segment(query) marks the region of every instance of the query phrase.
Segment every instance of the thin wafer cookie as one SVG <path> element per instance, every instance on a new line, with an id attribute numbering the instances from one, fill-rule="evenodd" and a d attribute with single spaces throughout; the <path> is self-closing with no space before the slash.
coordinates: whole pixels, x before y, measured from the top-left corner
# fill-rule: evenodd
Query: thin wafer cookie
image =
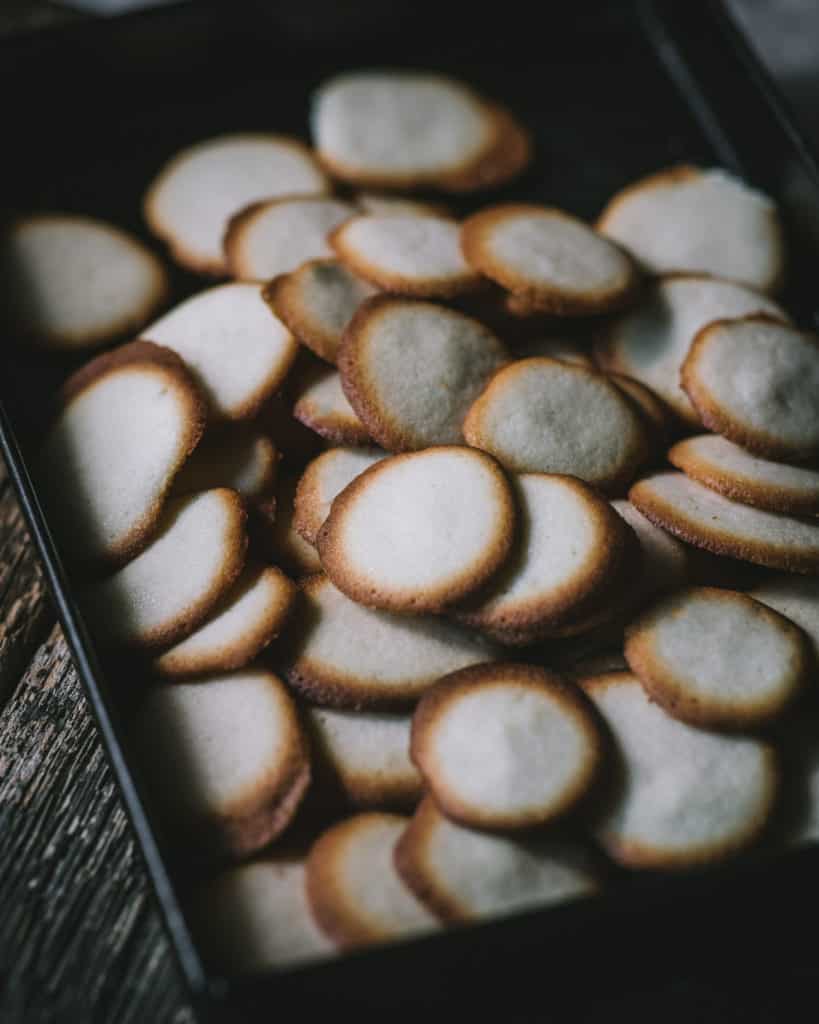
<path id="1" fill-rule="evenodd" d="M 299 480 L 294 502 L 293 525 L 300 535 L 309 543 L 315 545 L 318 534 L 328 515 L 333 501 L 342 490 L 366 469 L 380 461 L 387 455 L 379 449 L 338 447 L 330 449 L 318 456 L 308 464 Z"/>

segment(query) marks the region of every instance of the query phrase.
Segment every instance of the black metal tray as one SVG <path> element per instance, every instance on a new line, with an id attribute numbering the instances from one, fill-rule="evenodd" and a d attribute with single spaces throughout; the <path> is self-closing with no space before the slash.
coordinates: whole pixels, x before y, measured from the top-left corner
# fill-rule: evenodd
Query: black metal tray
<path id="1" fill-rule="evenodd" d="M 138 205 L 146 183 L 171 152 L 194 140 L 224 131 L 266 129 L 305 135 L 310 92 L 326 76 L 343 68 L 394 65 L 434 68 L 457 74 L 511 106 L 533 132 L 538 156 L 523 180 L 497 194 L 553 203 L 583 216 L 594 216 L 611 193 L 635 177 L 679 160 L 726 166 L 778 197 L 791 233 L 791 277 L 785 301 L 802 323 L 819 323 L 819 293 L 810 283 L 819 253 L 819 176 L 815 162 L 764 74 L 717 0 L 577 1 L 559 13 L 545 4 L 535 21 L 533 4 L 453 5 L 431 2 L 341 5 L 306 0 L 296 5 L 187 5 L 10 41 L 0 46 L 0 81 L 4 98 L 3 194 L 18 208 L 75 210 L 108 217 L 144 235 Z M 320 1012 L 389 1012 L 392 1018 L 428 1011 L 540 1020 L 562 995 L 591 990 L 610 994 L 641 976 L 653 985 L 675 968 L 736 971 L 807 962 L 799 933 L 816 921 L 819 848 L 745 862 L 700 876 L 626 879 L 603 897 L 342 958 L 337 961 L 231 982 L 206 973 L 179 904 L 185 873 L 176 868 L 129 760 L 115 666 L 101 663 L 80 613 L 29 474 L 30 458 L 48 415 L 50 393 L 69 365 L 26 354 L 4 339 L 0 368 L 0 446 L 40 553 L 65 632 L 87 692 L 187 984 L 198 1010 L 236 1021 L 239 1007 L 269 1017 L 294 1004 L 311 1019 Z M 178 291 L 191 291 L 197 282 L 177 271 Z"/>

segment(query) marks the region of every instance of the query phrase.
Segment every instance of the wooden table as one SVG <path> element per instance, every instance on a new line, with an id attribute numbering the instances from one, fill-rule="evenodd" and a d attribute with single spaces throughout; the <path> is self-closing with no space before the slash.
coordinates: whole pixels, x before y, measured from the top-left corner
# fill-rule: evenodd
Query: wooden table
<path id="1" fill-rule="evenodd" d="M 96 1022 L 178 1024 L 193 1020 L 140 860 L 78 679 L 60 631 L 13 494 L 0 465 L 0 1021 L 4 1024 Z M 665 1021 L 761 1022 L 797 1019 L 782 1010 L 800 1005 L 800 985 L 815 995 L 815 978 L 794 975 L 762 990 L 760 978 L 745 982 L 742 992 L 711 980 L 685 978 L 668 990 L 639 992 L 625 1000 L 596 1000 L 573 1015 L 574 1021 L 655 1020 L 661 1004 Z M 815 0 L 733 0 L 797 103 L 819 94 L 819 38 L 813 33 L 815 60 L 812 64 L 800 13 L 811 10 Z M 38 27 L 68 15 L 51 4 L 30 0 L 0 0 L 0 34 L 15 27 Z M 814 127 L 819 125 L 819 107 L 806 102 L 803 110 Z"/>

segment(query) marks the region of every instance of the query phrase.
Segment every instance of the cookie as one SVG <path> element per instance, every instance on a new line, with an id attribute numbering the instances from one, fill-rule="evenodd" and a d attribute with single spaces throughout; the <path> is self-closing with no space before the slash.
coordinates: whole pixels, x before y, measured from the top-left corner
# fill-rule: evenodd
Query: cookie
<path id="1" fill-rule="evenodd" d="M 596 224 L 599 231 L 628 249 L 648 272 L 655 274 L 693 272 L 736 281 L 761 291 L 775 292 L 783 280 L 785 258 L 783 230 L 774 201 L 721 168 L 703 169 L 688 165 L 679 165 L 648 176 L 626 187 L 610 200 Z"/>
<path id="2" fill-rule="evenodd" d="M 2 319 L 12 341 L 15 337 L 54 350 L 75 351 L 137 334 L 167 300 L 170 288 L 167 272 L 158 257 L 135 237 L 111 224 L 78 214 L 30 214 L 11 223 L 0 238 L 0 298 L 2 302 Z"/>
<path id="3" fill-rule="evenodd" d="M 172 644 L 191 634 L 205 619 L 232 587 L 244 564 L 246 547 L 245 512 L 240 498 L 234 491 L 217 489 L 167 503 L 158 522 L 155 538 L 137 557 L 111 576 L 86 588 L 84 602 L 99 642 L 103 645 L 154 648 Z"/>
<path id="4" fill-rule="evenodd" d="M 435 803 L 446 816 L 463 825 L 483 829 L 519 829 L 545 824 L 568 812 L 588 792 L 600 770 L 606 746 L 594 712 L 581 693 L 554 674 L 530 665 L 493 663 L 468 668 L 444 677 L 423 697 L 413 717 L 411 754 Z"/>
<path id="5" fill-rule="evenodd" d="M 739 319 L 714 322 L 698 332 L 681 369 L 682 385 L 705 425 L 763 458 L 791 462 L 815 461 L 819 454 L 819 337 L 798 331 L 766 316 L 751 316 Z"/>
<path id="6" fill-rule="evenodd" d="M 135 342 L 96 358 L 66 380 L 60 398 L 61 409 L 39 453 L 36 473 L 56 536 L 66 557 L 87 567 L 123 563 L 144 548 L 157 528 L 165 499 L 178 473 L 198 443 L 205 428 L 206 406 L 200 390 L 180 359 L 172 351 L 144 342 Z"/>
<path id="7" fill-rule="evenodd" d="M 595 350 L 598 363 L 606 369 L 627 375 L 646 385 L 662 399 L 684 423 L 696 427 L 701 426 L 699 416 L 680 385 L 680 370 L 697 332 L 714 320 L 766 313 L 785 321 L 787 317 L 783 310 L 770 299 L 741 285 L 697 275 L 684 275 L 660 279 L 648 286 L 639 305 L 604 328 Z"/>
<path id="8" fill-rule="evenodd" d="M 754 843 L 766 824 L 776 799 L 779 782 L 778 759 L 774 748 L 768 743 L 755 738 L 704 731 L 669 716 L 658 704 L 652 702 L 635 676 L 624 672 L 587 678 L 580 683 L 608 725 L 620 760 L 619 778 L 593 821 L 594 832 L 610 857 L 626 867 L 648 869 L 686 869 L 721 861 Z"/>
<path id="9" fill-rule="evenodd" d="M 355 275 L 339 261 L 330 259 L 308 260 L 290 273 L 275 277 L 264 289 L 263 296 L 275 313 L 304 345 L 316 355 L 330 363 L 335 365 L 344 330 L 361 303 L 375 293 L 375 288 Z"/>
<path id="10" fill-rule="evenodd" d="M 753 729 L 781 716 L 806 683 L 812 667 L 810 647 L 805 634 L 785 618 L 743 593 L 709 587 L 693 587 L 665 596 L 644 612 L 626 628 L 625 655 L 632 672 L 639 678 L 649 696 L 674 717 L 706 729 Z"/>
<path id="11" fill-rule="evenodd" d="M 468 444 L 493 454 L 506 469 L 519 473 L 562 473 L 572 475 L 611 494 L 623 490 L 649 455 L 652 447 L 644 419 L 631 400 L 601 373 L 548 358 L 538 357 L 517 361 L 499 370 L 468 411 L 462 430 Z"/>
<path id="12" fill-rule="evenodd" d="M 351 405 L 343 390 L 339 373 L 332 367 L 321 364 L 316 360 L 314 364 L 300 367 L 293 388 L 295 400 L 293 415 L 297 420 L 333 445 L 371 445 L 373 439 Z"/>
<path id="13" fill-rule="evenodd" d="M 357 414 L 377 443 L 389 451 L 408 451 L 436 445 L 463 443 L 463 418 L 494 372 L 510 357 L 497 337 L 478 321 L 436 304 L 389 296 L 377 296 L 362 304 L 347 328 L 338 361 L 343 390 Z"/>
<path id="14" fill-rule="evenodd" d="M 395 862 L 400 875 L 420 900 L 444 922 L 472 922 L 491 916 L 506 915 L 547 906 L 596 893 L 601 885 L 590 855 L 580 843 L 549 834 L 524 840 L 470 829 L 456 823 L 443 816 L 430 798 L 425 798 L 395 847 Z"/>
<path id="15" fill-rule="evenodd" d="M 518 173 L 529 160 L 529 142 L 525 133 L 509 113 L 487 102 L 461 83 L 439 74 L 391 70 L 348 72 L 326 81 L 314 95 L 311 119 L 312 136 L 321 161 L 335 178 L 364 188 L 401 189 L 429 187 L 458 192 L 497 185 Z"/>
<path id="16" fill-rule="evenodd" d="M 276 490 L 275 515 L 266 532 L 266 550 L 270 557 L 298 579 L 321 571 L 321 562 L 314 545 L 306 541 L 295 528 L 294 519 L 294 505 L 298 478 L 287 472 L 280 477 Z"/>
<path id="17" fill-rule="evenodd" d="M 377 287 L 391 293 L 422 298 L 450 298 L 479 289 L 483 279 L 465 260 L 460 247 L 460 227 L 457 221 L 425 214 L 421 215 L 387 213 L 382 215 L 366 214 L 350 218 L 332 232 L 329 237 L 330 244 L 343 264 L 360 277 Z"/>
<path id="18" fill-rule="evenodd" d="M 516 522 L 516 507 L 510 486 L 496 462 L 484 454 L 467 448 L 441 446 L 385 459 L 359 476 L 337 496 L 316 541 L 323 567 L 334 584 L 354 601 L 383 610 L 413 612 L 436 611 L 475 592 L 499 570 L 511 552 Z"/>
<path id="19" fill-rule="evenodd" d="M 221 276 L 227 273 L 222 242 L 230 218 L 251 203 L 278 196 L 302 194 L 321 194 L 329 191 L 329 182 L 308 148 L 295 139 L 272 134 L 249 133 L 220 136 L 197 143 L 174 156 L 159 173 L 147 191 L 143 206 L 144 216 L 151 230 L 167 243 L 175 260 L 195 272 Z"/>
<path id="20" fill-rule="evenodd" d="M 619 613 L 628 615 L 652 598 L 661 593 L 683 586 L 692 574 L 692 569 L 689 549 L 673 536 L 650 521 L 627 500 L 616 500 L 611 503 L 613 508 L 631 528 L 639 543 L 641 555 L 636 566 L 632 565 L 632 569 L 618 599 Z"/>
<path id="21" fill-rule="evenodd" d="M 386 454 L 379 449 L 365 448 L 340 448 L 330 449 L 318 456 L 307 465 L 299 481 L 294 500 L 293 525 L 299 534 L 309 543 L 315 545 L 318 533 L 329 514 L 333 500 L 350 483 L 365 470 L 383 459 Z"/>
<path id="22" fill-rule="evenodd" d="M 556 336 L 542 336 L 526 340 L 515 348 L 515 357 L 521 359 L 536 357 L 546 357 L 577 365 L 592 370 L 596 369 L 594 361 L 590 354 L 578 345 L 573 339 Z"/>
<path id="23" fill-rule="evenodd" d="M 224 237 L 225 257 L 231 276 L 242 281 L 265 281 L 294 270 L 307 261 L 331 257 L 333 253 L 326 239 L 333 229 L 358 211 L 350 204 L 334 198 L 309 196 L 289 196 L 253 204 L 232 217 Z"/>
<path id="24" fill-rule="evenodd" d="M 783 574 L 774 576 L 749 591 L 749 596 L 773 609 L 797 625 L 805 634 L 812 645 L 815 657 L 819 664 L 819 580 Z"/>
<path id="25" fill-rule="evenodd" d="M 328 792 L 344 803 L 359 808 L 412 808 L 420 799 L 422 787 L 420 776 L 409 756 L 411 718 L 409 714 L 390 714 L 309 707 L 305 715 L 316 763 L 317 786 L 324 780 Z"/>
<path id="26" fill-rule="evenodd" d="M 720 435 L 705 434 L 683 440 L 672 447 L 668 453 L 668 460 L 688 476 L 734 501 L 771 511 L 799 515 L 819 515 L 819 470 L 770 461 L 754 455 Z"/>
<path id="27" fill-rule="evenodd" d="M 207 435 L 192 457 L 187 460 L 174 482 L 174 493 L 178 495 L 187 494 L 219 487 L 228 487 L 249 500 L 270 494 L 275 482 L 279 453 L 269 437 L 252 429 L 242 427 Z"/>
<path id="28" fill-rule="evenodd" d="M 303 613 L 288 634 L 289 641 L 286 676 L 291 686 L 309 700 L 324 705 L 357 709 L 394 709 L 410 706 L 442 676 L 459 669 L 494 659 L 498 650 L 479 635 L 445 619 L 432 616 L 403 616 L 369 609 L 350 600 L 322 574 L 303 581 Z"/>
<path id="29" fill-rule="evenodd" d="M 398 875 L 393 862 L 394 847 L 408 820 L 395 814 L 370 812 L 356 815 L 328 829 L 311 848 L 307 860 L 306 880 L 308 897 L 313 914 L 321 929 L 337 947 L 344 950 L 408 937 L 434 929 L 437 921 L 415 897 Z"/>
<path id="30" fill-rule="evenodd" d="M 178 353 L 205 392 L 214 418 L 227 420 L 248 419 L 256 415 L 263 404 L 282 384 L 298 352 L 298 345 L 292 334 L 268 309 L 257 285 L 235 283 L 210 288 L 187 299 L 144 330 L 145 337 Z"/>
<path id="31" fill-rule="evenodd" d="M 437 217 L 447 217 L 451 215 L 445 205 L 441 203 L 390 195 L 385 195 L 367 191 L 355 193 L 354 200 L 356 205 L 364 214 L 389 215 L 403 216 L 408 215 L 418 216 L 427 215 Z"/>
<path id="32" fill-rule="evenodd" d="M 623 374 L 615 373 L 609 373 L 609 379 L 635 403 L 643 414 L 653 434 L 657 446 L 662 446 L 674 431 L 675 424 L 673 415 L 667 405 L 649 388 L 643 383 Z"/>
<path id="33" fill-rule="evenodd" d="M 588 608 L 603 588 L 608 587 L 619 570 L 625 554 L 628 528 L 607 502 L 586 485 L 572 477 L 541 474 L 523 474 L 515 479 L 520 515 L 520 536 L 517 549 L 507 564 L 486 590 L 459 610 L 459 618 L 501 640 L 512 639 L 516 633 L 523 634 L 527 642 L 542 629 L 554 626 Z"/>
<path id="34" fill-rule="evenodd" d="M 665 472 L 647 477 L 633 486 L 629 493 L 629 500 L 652 522 L 690 544 L 714 553 L 768 567 L 806 574 L 819 574 L 819 524 L 809 519 L 799 519 L 769 512 L 732 501 L 681 473 Z"/>
<path id="35" fill-rule="evenodd" d="M 267 400 L 258 413 L 254 425 L 272 439 L 277 449 L 283 466 L 290 470 L 299 469 L 324 446 L 322 439 L 313 431 L 294 418 L 292 411 L 292 400 L 279 392 Z"/>
<path id="36" fill-rule="evenodd" d="M 155 675 L 167 678 L 182 678 L 240 668 L 252 661 L 281 630 L 296 600 L 297 588 L 278 568 L 252 565 L 246 567 L 242 574 L 203 624 L 187 637 L 161 654 L 151 665 Z"/>
<path id="37" fill-rule="evenodd" d="M 504 287 L 522 303 L 536 311 L 567 317 L 607 313 L 624 307 L 636 297 L 640 276 L 632 260 L 623 250 L 605 239 L 583 222 L 557 209 L 527 204 L 505 204 L 485 209 L 469 217 L 462 225 L 461 244 L 466 259 L 477 271 Z"/>
<path id="38" fill-rule="evenodd" d="M 282 683 L 272 673 L 256 669 L 248 669 L 152 689 L 132 725 L 133 750 L 151 792 L 174 839 L 198 859 L 238 858 L 251 854 L 282 833 L 290 823 L 309 784 L 310 772 L 307 747 L 293 704 Z"/>

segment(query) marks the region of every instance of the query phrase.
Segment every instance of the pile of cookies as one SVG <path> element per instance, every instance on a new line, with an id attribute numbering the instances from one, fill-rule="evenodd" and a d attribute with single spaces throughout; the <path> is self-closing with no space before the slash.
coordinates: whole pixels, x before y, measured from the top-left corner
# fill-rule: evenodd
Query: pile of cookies
<path id="1" fill-rule="evenodd" d="M 179 154 L 159 172 L 144 198 L 145 219 L 178 264 L 221 279 L 166 311 L 169 279 L 155 254 L 111 226 L 60 216 L 22 218 L 6 233 L 2 260 L 15 284 L 14 322 L 29 341 L 59 350 L 127 339 L 69 376 L 38 462 L 40 489 L 64 558 L 71 563 L 96 640 L 141 680 L 129 749 L 183 861 L 202 882 L 189 897 L 205 952 L 225 972 L 270 967 L 593 893 L 628 870 L 701 868 L 762 844 L 819 837 L 819 742 L 813 688 L 819 639 L 819 341 L 795 328 L 774 298 L 784 279 L 784 240 L 775 204 L 725 172 L 681 166 L 639 181 L 613 197 L 594 227 L 557 208 L 508 202 L 480 207 L 460 222 L 415 190 L 462 195 L 506 182 L 525 168 L 532 148 L 525 129 L 501 106 L 441 74 L 348 73 L 323 84 L 312 107 L 313 150 L 293 138 L 244 134 L 207 140 Z"/>

